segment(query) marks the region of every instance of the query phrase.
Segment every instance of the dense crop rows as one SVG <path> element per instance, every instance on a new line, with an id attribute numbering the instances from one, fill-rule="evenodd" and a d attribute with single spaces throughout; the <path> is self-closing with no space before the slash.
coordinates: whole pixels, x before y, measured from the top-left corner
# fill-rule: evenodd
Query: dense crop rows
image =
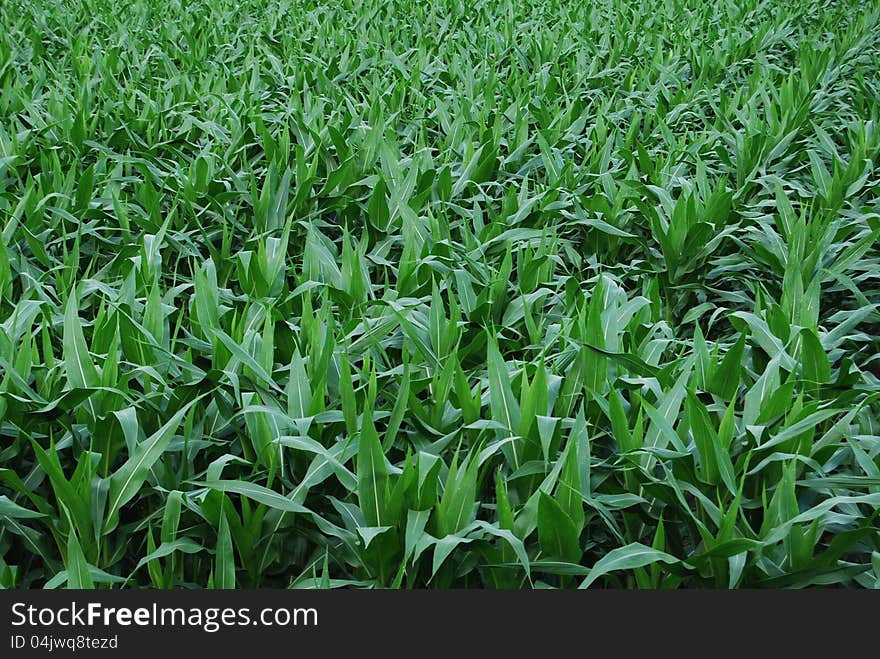
<path id="1" fill-rule="evenodd" d="M 0 5 L 0 580 L 4 587 L 341 587 L 734 587 L 880 584 L 880 173 L 880 29 L 877 4 L 845 1 L 463 0 L 5 0 Z"/>

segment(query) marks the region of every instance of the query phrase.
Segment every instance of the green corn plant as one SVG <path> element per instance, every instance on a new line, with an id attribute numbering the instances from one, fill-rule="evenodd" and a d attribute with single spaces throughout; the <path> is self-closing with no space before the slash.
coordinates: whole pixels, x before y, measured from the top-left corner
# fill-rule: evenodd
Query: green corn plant
<path id="1" fill-rule="evenodd" d="M 842 0 L 777 2 L 494 2 L 469 12 L 459 4 L 406 0 L 394 4 L 259 0 L 165 3 L 72 0 L 0 4 L 0 582 L 18 588 L 876 588 L 880 579 L 880 341 L 878 11 Z"/>

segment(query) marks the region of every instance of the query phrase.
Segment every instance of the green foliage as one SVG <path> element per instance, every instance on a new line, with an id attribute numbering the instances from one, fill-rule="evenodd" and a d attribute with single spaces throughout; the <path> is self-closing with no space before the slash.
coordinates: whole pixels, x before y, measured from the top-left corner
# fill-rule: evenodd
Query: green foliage
<path id="1" fill-rule="evenodd" d="M 0 7 L 0 586 L 25 588 L 526 587 L 734 588 L 880 585 L 880 180 L 873 165 L 880 157 L 880 28 L 872 3 L 745 0 L 736 2 L 368 0 L 10 1 Z"/>

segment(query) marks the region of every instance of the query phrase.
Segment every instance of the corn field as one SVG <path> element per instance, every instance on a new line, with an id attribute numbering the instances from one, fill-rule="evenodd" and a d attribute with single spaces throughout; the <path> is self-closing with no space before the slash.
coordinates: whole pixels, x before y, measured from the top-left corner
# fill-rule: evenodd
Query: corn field
<path id="1" fill-rule="evenodd" d="M 473 0 L 5 0 L 0 5 L 0 581 L 4 588 L 726 588 L 880 587 L 880 173 L 880 3 L 806 0 Z"/>

